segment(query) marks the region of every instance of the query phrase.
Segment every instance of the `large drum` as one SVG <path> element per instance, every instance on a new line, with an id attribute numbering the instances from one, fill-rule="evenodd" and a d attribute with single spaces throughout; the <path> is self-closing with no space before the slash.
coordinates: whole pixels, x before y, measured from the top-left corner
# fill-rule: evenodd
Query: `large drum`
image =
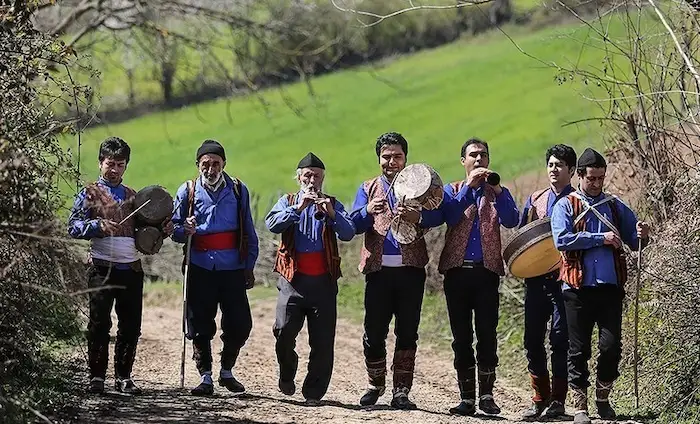
<path id="1" fill-rule="evenodd" d="M 550 273 L 560 268 L 561 262 L 561 255 L 554 245 L 549 216 L 529 223 L 521 228 L 507 240 L 503 254 L 503 258 L 511 274 L 521 278 L 530 278 Z"/>
<path id="2" fill-rule="evenodd" d="M 443 198 L 443 184 L 441 178 L 433 168 L 428 165 L 419 163 L 408 165 L 396 175 L 393 185 L 394 194 L 397 200 L 401 204 L 419 206 L 425 209 L 432 210 L 439 207 Z"/>
<path id="3" fill-rule="evenodd" d="M 137 227 L 135 230 L 134 238 L 136 249 L 140 252 L 147 255 L 152 255 L 158 253 L 163 243 L 163 235 L 159 228 L 149 226 Z"/>
<path id="4" fill-rule="evenodd" d="M 172 217 L 173 204 L 173 200 L 171 196 L 163 187 L 156 185 L 152 185 L 143 188 L 135 195 L 134 204 L 135 209 L 140 207 L 150 200 L 146 205 L 137 212 L 136 216 L 137 220 L 144 224 L 155 226 L 159 226 L 167 218 Z"/>

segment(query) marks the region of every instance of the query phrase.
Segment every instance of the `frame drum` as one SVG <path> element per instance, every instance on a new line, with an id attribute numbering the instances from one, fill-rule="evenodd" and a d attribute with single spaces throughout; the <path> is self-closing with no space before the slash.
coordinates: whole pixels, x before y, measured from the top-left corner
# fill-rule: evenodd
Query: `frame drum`
<path id="1" fill-rule="evenodd" d="M 433 168 L 426 164 L 418 163 L 407 166 L 396 175 L 393 185 L 394 194 L 398 202 L 409 205 L 419 205 L 422 209 L 433 210 L 438 208 L 442 202 L 443 196 L 443 186 L 441 178 Z"/>
<path id="2" fill-rule="evenodd" d="M 142 188 L 136 195 L 134 208 L 138 208 L 143 205 L 146 201 L 150 199 L 149 203 L 137 212 L 136 216 L 138 220 L 146 224 L 156 226 L 162 224 L 165 219 L 172 216 L 173 200 L 170 194 L 163 187 L 156 185 L 153 185 Z"/>
<path id="3" fill-rule="evenodd" d="M 550 273 L 560 268 L 561 262 L 561 254 L 554 245 L 549 216 L 534 221 L 522 227 L 510 237 L 503 252 L 503 258 L 511 274 L 521 278 L 532 278 Z"/>

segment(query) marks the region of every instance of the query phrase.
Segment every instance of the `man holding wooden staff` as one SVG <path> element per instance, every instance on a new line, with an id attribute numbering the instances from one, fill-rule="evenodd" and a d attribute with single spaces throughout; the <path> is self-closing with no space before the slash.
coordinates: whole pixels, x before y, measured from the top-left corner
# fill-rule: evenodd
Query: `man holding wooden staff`
<path id="1" fill-rule="evenodd" d="M 558 269 L 547 274 L 525 279 L 525 320 L 524 345 L 527 353 L 528 367 L 531 385 L 535 392 L 532 406 L 522 414 L 525 421 L 537 420 L 543 413 L 547 418 L 555 418 L 565 414 L 565 406 L 568 389 L 567 372 L 567 360 L 568 340 L 566 318 Z M 576 169 L 576 154 L 573 148 L 562 143 L 549 148 L 544 155 L 549 181 L 549 187 L 537 191 L 528 197 L 520 221 L 521 228 L 531 222 L 550 216 L 555 203 L 573 191 L 571 180 Z M 544 346 L 547 323 L 551 318 L 551 325 L 549 335 L 552 368 L 551 383 L 547 365 L 547 354 Z"/>
<path id="2" fill-rule="evenodd" d="M 255 281 L 253 271 L 258 255 L 258 242 L 250 207 L 250 199 L 247 187 L 239 180 L 224 173 L 226 158 L 224 148 L 215 140 L 206 140 L 197 151 L 196 158 L 199 174 L 197 179 L 185 183 L 178 189 L 175 201 L 176 208 L 173 218 L 175 225 L 173 240 L 184 244 L 191 235 L 191 246 L 189 272 L 185 277 L 187 284 L 187 337 L 192 340 L 194 360 L 201 377 L 201 383 L 190 391 L 195 396 L 208 396 L 213 394 L 211 341 L 216 333 L 215 317 L 219 305 L 222 312 L 221 322 L 223 347 L 221 354 L 221 367 L 218 383 L 233 393 L 243 393 L 246 388 L 233 376 L 232 371 L 240 351 L 250 335 L 252 327 L 252 318 L 246 290 L 253 287 Z"/>
<path id="3" fill-rule="evenodd" d="M 621 339 L 624 287 L 627 277 L 627 270 L 623 242 L 635 251 L 648 245 L 649 225 L 638 220 L 633 211 L 616 197 L 603 192 L 607 166 L 604 157 L 594 150 L 587 148 L 577 162 L 577 171 L 580 181 L 580 190 L 569 194 L 553 206 L 551 222 L 554 243 L 563 256 L 560 277 L 563 282 L 563 292 L 569 335 L 568 365 L 569 383 L 573 395 L 575 411 L 574 424 L 591 424 L 588 414 L 587 390 L 589 383 L 588 361 L 591 356 L 591 342 L 593 327 L 597 324 L 599 332 L 597 371 L 595 387 L 597 412 L 602 419 L 614 419 L 616 415 L 609 401 L 609 395 L 619 374 L 618 368 L 622 351 Z"/>
<path id="4" fill-rule="evenodd" d="M 461 415 L 474 415 L 476 411 L 476 366 L 478 363 L 479 407 L 485 414 L 500 414 L 500 409 L 493 398 L 493 389 L 496 379 L 496 368 L 498 364 L 496 331 L 499 313 L 499 291 L 500 279 L 505 273 L 501 249 L 500 225 L 510 229 L 518 225 L 519 211 L 508 189 L 500 185 L 500 177 L 488 168 L 490 161 L 488 143 L 473 137 L 461 146 L 461 162 L 465 170 L 465 179 L 445 185 L 445 190 L 450 198 L 444 213 L 448 228 L 438 270 L 444 275 L 444 290 L 453 337 L 454 363 L 457 373 L 461 401 L 459 405 L 450 409 L 451 413 Z M 474 332 L 476 336 L 476 360 L 473 349 Z"/>
<path id="5" fill-rule="evenodd" d="M 301 190 L 282 196 L 266 217 L 266 225 L 271 232 L 282 235 L 274 270 L 279 273 L 277 312 L 273 330 L 276 340 L 275 348 L 279 365 L 279 388 L 285 395 L 294 395 L 296 388 L 294 380 L 298 365 L 298 356 L 295 351 L 296 339 L 306 318 L 308 322 L 310 352 L 307 375 L 302 388 L 302 394 L 310 405 L 317 404 L 326 393 L 332 374 L 334 359 L 334 346 L 337 312 L 336 298 L 338 291 L 337 281 L 341 275 L 337 238 L 348 242 L 354 237 L 355 227 L 341 202 L 321 192 L 325 175 L 325 165 L 315 154 L 309 153 L 298 163 L 296 175 Z"/>
<path id="6" fill-rule="evenodd" d="M 425 228 L 438 226 L 443 222 L 441 210 L 421 211 L 397 205 L 397 200 L 391 188 L 393 180 L 406 165 L 409 144 L 401 134 L 389 131 L 378 138 L 375 148 L 382 175 L 365 182 L 358 189 L 353 206 L 352 218 L 358 234 L 365 234 L 359 269 L 365 276 L 365 311 L 363 343 L 365 360 L 370 386 L 360 400 L 361 406 L 374 405 L 385 391 L 386 379 L 386 339 L 392 317 L 396 316 L 395 325 L 396 343 L 393 359 L 393 389 L 391 405 L 398 409 L 416 409 L 416 405 L 408 397 L 413 380 L 419 326 L 426 274 L 425 267 L 429 260 L 425 239 L 421 237 L 408 244 L 399 244 L 389 228 L 395 213 L 404 221 Z"/>
<path id="7" fill-rule="evenodd" d="M 142 393 L 131 378 L 131 374 L 141 330 L 143 285 L 144 277 L 140 256 L 134 243 L 135 220 L 133 216 L 135 191 L 122 183 L 122 179 L 130 159 L 130 146 L 119 137 L 109 137 L 101 143 L 98 156 L 100 175 L 98 181 L 85 187 L 77 196 L 70 214 L 68 232 L 74 238 L 90 240 L 90 265 L 88 271 L 88 285 L 90 289 L 88 336 L 88 360 L 90 371 L 89 392 L 103 393 L 108 362 L 111 321 L 110 315 L 114 304 L 118 320 L 118 328 L 114 356 L 116 390 L 133 395 Z M 173 223 L 168 220 L 163 227 L 163 232 L 167 237 L 173 232 Z"/>

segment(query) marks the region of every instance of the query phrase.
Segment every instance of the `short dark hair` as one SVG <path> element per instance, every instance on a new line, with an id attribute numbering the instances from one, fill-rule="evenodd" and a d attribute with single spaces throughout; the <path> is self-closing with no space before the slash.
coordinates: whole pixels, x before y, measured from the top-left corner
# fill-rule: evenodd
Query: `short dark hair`
<path id="1" fill-rule="evenodd" d="M 128 163 L 130 159 L 130 147 L 124 140 L 118 137 L 109 137 L 101 143 L 99 150 L 99 155 L 98 157 L 100 162 L 108 158 L 111 158 L 117 160 L 124 160 Z"/>
<path id="2" fill-rule="evenodd" d="M 570 169 L 574 169 L 576 166 L 577 157 L 574 149 L 567 145 L 561 144 L 557 144 L 547 149 L 545 156 L 545 163 L 548 164 L 550 157 L 553 156 L 557 159 L 564 162 Z"/>
<path id="3" fill-rule="evenodd" d="M 462 145 L 461 150 L 461 157 L 463 158 L 465 157 L 468 146 L 475 144 L 479 144 L 483 145 L 486 148 L 487 154 L 489 151 L 488 143 L 478 138 L 474 137 L 468 140 Z"/>
<path id="4" fill-rule="evenodd" d="M 376 144 L 376 153 L 378 158 L 383 147 L 391 145 L 400 145 L 403 151 L 406 156 L 408 155 L 408 143 L 406 139 L 400 134 L 396 132 L 387 132 L 378 137 Z"/>

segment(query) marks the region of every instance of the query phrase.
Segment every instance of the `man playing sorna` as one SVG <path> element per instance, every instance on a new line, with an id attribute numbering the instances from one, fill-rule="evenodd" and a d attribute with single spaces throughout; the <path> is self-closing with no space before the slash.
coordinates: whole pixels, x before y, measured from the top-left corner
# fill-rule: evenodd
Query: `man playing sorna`
<path id="1" fill-rule="evenodd" d="M 568 328 L 569 342 L 568 360 L 569 384 L 573 395 L 575 411 L 574 424 L 587 424 L 591 422 L 588 414 L 587 393 L 589 373 L 587 363 L 591 356 L 591 341 L 593 328 L 597 323 L 599 334 L 596 385 L 596 406 L 601 419 L 614 419 L 616 415 L 609 401 L 609 394 L 615 381 L 619 375 L 618 367 L 622 353 L 621 333 L 624 290 L 627 274 L 623 243 L 637 251 L 640 238 L 643 246 L 648 243 L 649 225 L 644 222 L 638 222 L 634 212 L 620 200 L 602 192 L 607 167 L 605 159 L 597 152 L 589 148 L 584 151 L 578 161 L 577 171 L 580 181 L 580 190 L 570 194 L 556 203 L 552 211 L 551 224 L 555 244 L 562 254 L 561 276 Z"/>
<path id="2" fill-rule="evenodd" d="M 565 414 L 565 405 L 568 387 L 567 374 L 567 358 L 568 342 L 566 318 L 558 269 L 548 274 L 525 279 L 525 320 L 524 345 L 526 349 L 531 385 L 535 392 L 532 405 L 523 415 L 523 419 L 527 421 L 537 420 L 543 413 L 549 418 L 555 418 Z M 576 153 L 570 146 L 559 144 L 549 148 L 546 152 L 545 159 L 550 186 L 535 192 L 527 199 L 521 218 L 520 227 L 536 220 L 550 216 L 555 203 L 573 191 L 570 183 L 576 168 Z M 552 369 L 551 386 L 544 343 L 547 324 L 551 317 L 551 327 L 549 335 Z"/>
<path id="3" fill-rule="evenodd" d="M 211 341 L 216 333 L 215 318 L 219 304 L 222 312 L 221 322 L 223 347 L 221 354 L 221 368 L 218 383 L 232 392 L 241 393 L 246 390 L 231 372 L 241 349 L 249 337 L 252 327 L 252 318 L 246 290 L 254 285 L 253 271 L 258 255 L 258 240 L 251 214 L 248 189 L 243 183 L 223 172 L 226 162 L 225 149 L 215 140 L 206 140 L 197 151 L 196 158 L 199 174 L 196 180 L 185 183 L 178 189 L 175 201 L 176 208 L 173 218 L 175 225 L 173 240 L 182 243 L 186 242 L 188 236 L 192 236 L 187 303 L 187 337 L 192 340 L 195 362 L 201 377 L 201 383 L 191 391 L 193 395 L 205 396 L 213 394 Z"/>
<path id="4" fill-rule="evenodd" d="M 296 339 L 306 317 L 308 321 L 310 352 L 307 375 L 302 388 L 303 395 L 309 404 L 317 404 L 326 393 L 331 377 L 334 360 L 334 346 L 337 312 L 336 307 L 337 281 L 341 275 L 337 240 L 350 241 L 355 233 L 355 227 L 341 203 L 334 198 L 322 194 L 325 167 L 322 161 L 312 153 L 308 153 L 298 164 L 297 175 L 300 191 L 282 196 L 266 217 L 266 224 L 269 230 L 282 235 L 274 270 L 279 273 L 277 311 L 273 332 L 276 338 L 276 352 L 280 370 L 278 386 L 285 395 L 294 395 L 296 388 L 294 380 L 298 364 L 298 356 L 295 351 Z"/>
<path id="5" fill-rule="evenodd" d="M 416 405 L 408 399 L 408 395 L 412 386 L 421 309 L 426 276 L 425 267 L 428 262 L 426 243 L 422 237 L 409 244 L 399 244 L 393 236 L 389 228 L 395 212 L 406 222 L 413 223 L 425 228 L 442 224 L 442 213 L 440 209 L 433 211 L 415 211 L 399 205 L 390 186 L 394 178 L 406 165 L 409 144 L 402 135 L 389 131 L 378 138 L 375 148 L 382 174 L 363 183 L 358 189 L 353 206 L 352 218 L 358 234 L 365 234 L 359 269 L 365 275 L 366 283 L 365 290 L 364 353 L 370 386 L 360 400 L 361 405 L 374 405 L 385 390 L 386 368 L 386 339 L 392 316 L 396 317 L 395 325 L 396 343 L 393 359 L 393 394 L 391 405 L 399 409 L 415 409 Z"/>
<path id="6" fill-rule="evenodd" d="M 77 196 L 69 218 L 69 234 L 74 238 L 90 240 L 90 265 L 88 273 L 88 283 L 90 290 L 88 336 L 88 359 L 90 371 L 89 392 L 102 393 L 107 369 L 111 322 L 111 311 L 114 304 L 118 320 L 118 328 L 114 355 L 115 377 L 115 388 L 122 393 L 137 394 L 142 392 L 133 382 L 131 375 L 141 329 L 143 284 L 144 278 L 140 257 L 134 242 L 134 231 L 135 219 L 132 217 L 120 224 L 134 209 L 133 199 L 136 192 L 121 182 L 130 159 L 130 148 L 125 141 L 117 137 L 109 137 L 101 143 L 99 150 L 99 161 L 100 177 L 98 181 L 84 188 Z M 162 228 L 167 237 L 172 231 L 172 222 L 167 222 Z"/>
<path id="7" fill-rule="evenodd" d="M 495 372 L 498 364 L 496 330 L 498 322 L 500 276 L 505 275 L 501 249 L 500 225 L 513 229 L 518 223 L 518 209 L 509 191 L 496 182 L 487 183 L 487 179 L 492 172 L 488 168 L 490 160 L 487 142 L 473 138 L 463 144 L 461 150 L 461 162 L 464 167 L 466 179 L 445 185 L 445 191 L 451 199 L 447 204 L 444 211 L 447 228 L 445 243 L 439 262 L 439 270 L 444 276 L 444 288 L 449 318 L 454 340 L 452 344 L 455 355 L 454 363 L 457 373 L 461 401 L 459 405 L 450 409 L 451 414 L 472 415 L 476 412 L 476 387 L 475 366 L 478 362 L 479 396 L 479 409 L 488 414 L 497 414 L 501 412 L 493 397 L 493 388 L 496 378 Z M 474 329 L 477 337 L 477 357 L 475 362 L 473 346 Z M 476 327 L 472 328 L 472 313 Z"/>

